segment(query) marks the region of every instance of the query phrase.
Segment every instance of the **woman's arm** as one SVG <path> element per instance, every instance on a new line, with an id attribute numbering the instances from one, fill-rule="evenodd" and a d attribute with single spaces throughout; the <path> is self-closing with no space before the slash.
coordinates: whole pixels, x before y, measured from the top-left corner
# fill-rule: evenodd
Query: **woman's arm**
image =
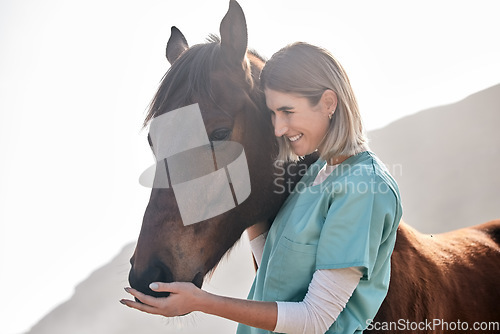
<path id="1" fill-rule="evenodd" d="M 346 305 L 358 284 L 362 275 L 360 269 L 356 267 L 349 268 L 316 270 L 314 274 L 306 295 L 302 302 L 277 302 L 278 314 L 277 322 L 274 332 L 293 334 L 302 334 L 323 333 L 328 330 L 335 321 Z"/>
<path id="2" fill-rule="evenodd" d="M 254 239 L 260 235 L 268 231 L 271 225 L 271 222 L 261 222 L 248 227 L 246 230 L 247 233 L 250 241 Z"/>
<path id="3" fill-rule="evenodd" d="M 182 315 L 195 311 L 199 311 L 218 316 L 250 326 L 278 332 L 295 333 L 322 333 L 330 327 L 343 309 L 357 285 L 361 276 L 361 271 L 357 268 L 317 270 L 314 274 L 307 293 L 302 302 L 262 302 L 238 299 L 214 295 L 198 288 L 191 283 L 180 282 L 168 283 L 154 283 L 150 286 L 154 291 L 163 292 L 171 292 L 170 296 L 165 298 L 157 298 L 143 294 L 131 288 L 125 290 L 142 302 L 143 304 L 129 300 L 121 300 L 120 303 L 144 312 L 170 317 Z"/>
<path id="4" fill-rule="evenodd" d="M 141 303 L 130 300 L 122 299 L 121 303 L 135 309 L 152 314 L 162 315 L 167 317 L 180 316 L 195 311 L 199 311 L 218 316 L 250 326 L 260 328 L 271 331 L 275 330 L 277 318 L 277 304 L 274 302 L 265 302 L 246 300 L 214 295 L 198 288 L 193 283 L 179 282 L 171 283 L 151 283 L 151 289 L 158 292 L 171 292 L 170 296 L 163 298 L 157 298 L 143 294 L 135 289 L 127 288 L 126 291 L 141 301 Z"/>

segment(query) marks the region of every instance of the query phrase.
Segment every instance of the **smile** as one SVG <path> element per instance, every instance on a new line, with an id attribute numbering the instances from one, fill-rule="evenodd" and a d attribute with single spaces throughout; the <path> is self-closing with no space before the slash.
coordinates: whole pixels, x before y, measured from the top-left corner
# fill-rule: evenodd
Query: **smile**
<path id="1" fill-rule="evenodd" d="M 303 135 L 302 133 L 295 136 L 291 137 L 288 137 L 288 139 L 292 142 L 294 142 L 300 139 Z"/>

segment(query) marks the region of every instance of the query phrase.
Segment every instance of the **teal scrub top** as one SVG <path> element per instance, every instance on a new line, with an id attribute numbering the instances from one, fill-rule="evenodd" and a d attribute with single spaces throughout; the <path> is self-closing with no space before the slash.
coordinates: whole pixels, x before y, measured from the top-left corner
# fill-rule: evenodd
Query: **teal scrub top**
<path id="1" fill-rule="evenodd" d="M 306 294 L 314 272 L 319 269 L 329 269 L 353 267 L 360 267 L 363 275 L 347 304 L 334 323 L 326 333 L 361 333 L 367 326 L 367 320 L 374 318 L 388 291 L 390 275 L 390 258 L 395 244 L 396 232 L 402 213 L 401 201 L 397 184 L 381 161 L 371 152 L 366 151 L 353 156 L 338 165 L 323 183 L 313 186 L 314 179 L 326 162 L 322 159 L 312 164 L 283 205 L 270 228 L 264 248 L 262 261 L 247 299 L 262 301 L 302 301 Z M 240 324 L 236 333 L 242 334 L 271 333 L 265 330 L 254 328 Z"/>

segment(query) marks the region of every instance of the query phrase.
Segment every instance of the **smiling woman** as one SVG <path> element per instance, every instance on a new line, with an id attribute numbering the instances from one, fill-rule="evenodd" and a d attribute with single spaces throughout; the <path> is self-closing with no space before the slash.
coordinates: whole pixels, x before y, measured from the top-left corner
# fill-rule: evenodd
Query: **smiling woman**
<path id="1" fill-rule="evenodd" d="M 282 138 L 281 143 L 285 142 L 287 146 L 291 147 L 290 155 L 296 153 L 296 156 L 304 156 L 316 150 L 325 137 L 327 129 L 331 120 L 330 115 L 334 113 L 336 102 L 336 95 L 333 91 L 328 90 L 323 93 L 324 97 L 315 105 L 311 105 L 311 102 L 307 98 L 281 92 L 270 89 L 265 89 L 267 107 L 272 111 L 272 120 L 275 130 L 275 135 Z"/>
<path id="2" fill-rule="evenodd" d="M 369 149 L 367 143 L 357 102 L 348 77 L 340 63 L 333 56 L 330 52 L 322 48 L 304 43 L 295 43 L 277 52 L 267 63 L 261 74 L 261 84 L 265 89 L 267 106 L 273 113 L 273 120 L 280 147 L 278 160 L 286 161 L 291 160 L 296 161 L 299 156 L 305 156 L 318 148 L 321 153 L 321 158 L 327 161 L 335 158 L 338 163 L 342 161 L 338 157 L 347 157 Z"/>
<path id="3" fill-rule="evenodd" d="M 341 66 L 329 52 L 322 48 L 305 43 L 293 43 L 275 53 L 262 69 L 261 86 L 265 93 L 267 107 L 271 110 L 275 135 L 279 138 L 280 156 L 284 163 L 318 152 L 320 159 L 310 166 L 276 216 L 268 233 L 262 233 L 262 224 L 248 228 L 255 255 L 262 254 L 262 259 L 256 259 L 260 265 L 249 298 L 255 301 L 277 301 L 275 332 L 286 333 L 355 333 L 366 328 L 366 321 L 376 314 L 388 291 L 390 271 L 390 261 L 395 241 L 397 227 L 402 214 L 399 192 L 396 182 L 373 153 L 369 151 L 358 108 L 348 77 Z M 263 331 L 241 324 L 238 333 L 263 333 Z M 380 192 L 367 189 L 368 184 L 377 185 L 386 191 Z M 257 241 L 264 239 L 266 244 Z"/>

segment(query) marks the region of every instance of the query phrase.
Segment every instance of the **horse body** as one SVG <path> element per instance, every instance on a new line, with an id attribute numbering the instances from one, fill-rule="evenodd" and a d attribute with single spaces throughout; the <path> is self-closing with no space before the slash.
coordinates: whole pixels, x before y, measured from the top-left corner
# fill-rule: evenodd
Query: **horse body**
<path id="1" fill-rule="evenodd" d="M 401 329 L 415 324 L 428 324 L 420 333 L 443 333 L 455 326 L 459 321 L 471 330 L 475 322 L 497 322 L 500 318 L 500 292 L 498 279 L 500 272 L 500 220 L 495 220 L 484 224 L 435 235 L 422 234 L 403 222 L 399 226 L 395 247 L 391 260 L 391 280 L 388 294 L 374 320 L 379 328 L 392 321 L 394 330 L 386 330 L 387 333 L 398 333 L 397 326 Z M 499 329 L 492 329 L 480 333 L 498 333 Z"/>
<path id="2" fill-rule="evenodd" d="M 146 122 L 159 115 L 192 103 L 198 103 L 210 140 L 229 140 L 239 142 L 245 149 L 252 188 L 250 196 L 236 208 L 200 223 L 183 226 L 173 191 L 169 189 L 153 189 L 144 215 L 142 227 L 131 263 L 129 278 L 131 286 L 144 293 L 155 296 L 164 296 L 169 294 L 152 292 L 147 285 L 154 281 L 189 281 L 201 287 L 204 278 L 241 236 L 246 228 L 259 222 L 272 221 L 287 195 L 292 186 L 300 179 L 304 166 L 291 165 L 279 171 L 273 161 L 277 151 L 273 130 L 263 94 L 259 89 L 259 75 L 265 61 L 255 53 L 247 51 L 247 34 L 244 14 L 236 2 L 231 0 L 229 10 L 220 25 L 220 40 L 214 38 L 208 43 L 189 47 L 182 33 L 174 27 L 167 48 L 167 59 L 173 64 L 164 78 L 154 99 Z M 497 279 L 500 275 L 499 220 L 487 224 L 434 236 L 422 235 L 404 223 L 400 225 L 392 261 L 392 272 L 389 292 L 374 322 L 393 322 L 403 318 L 409 321 L 422 321 L 426 319 L 443 319 L 449 321 L 498 321 L 500 314 L 500 294 Z"/>

